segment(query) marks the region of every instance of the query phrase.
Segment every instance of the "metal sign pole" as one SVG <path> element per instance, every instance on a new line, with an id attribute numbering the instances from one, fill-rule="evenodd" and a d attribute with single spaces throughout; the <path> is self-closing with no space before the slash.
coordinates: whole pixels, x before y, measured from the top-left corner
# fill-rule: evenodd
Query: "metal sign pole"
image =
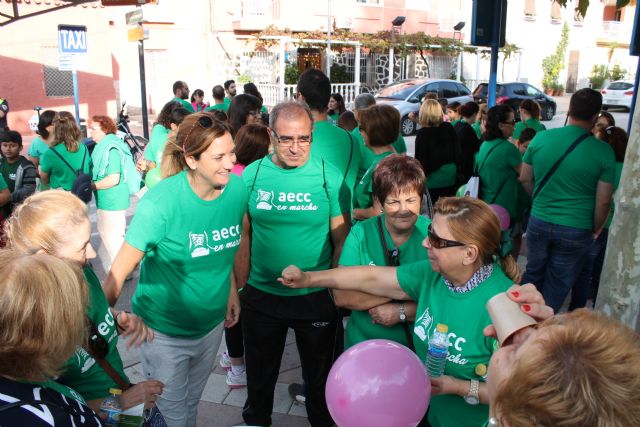
<path id="1" fill-rule="evenodd" d="M 78 79 L 77 76 L 77 72 L 75 68 L 75 63 L 72 71 L 73 89 L 74 94 L 74 98 L 75 116 L 79 127 L 81 122 L 80 120 L 79 101 Z"/>
<path id="2" fill-rule="evenodd" d="M 138 43 L 139 69 L 140 69 L 141 95 L 141 106 L 142 110 L 143 132 L 145 139 L 149 140 L 149 129 L 147 104 L 146 83 L 145 73 L 144 52 L 144 41 L 140 40 Z"/>

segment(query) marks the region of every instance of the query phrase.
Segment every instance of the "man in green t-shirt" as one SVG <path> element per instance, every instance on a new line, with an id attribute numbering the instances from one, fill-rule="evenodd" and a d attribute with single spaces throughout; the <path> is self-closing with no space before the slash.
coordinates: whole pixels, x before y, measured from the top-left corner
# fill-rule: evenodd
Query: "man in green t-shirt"
<path id="1" fill-rule="evenodd" d="M 218 110 L 224 111 L 227 114 L 229 106 L 225 101 L 225 91 L 222 85 L 217 85 L 212 88 L 212 96 L 214 100 L 214 104 L 206 108 L 205 111 L 206 112 Z"/>
<path id="2" fill-rule="evenodd" d="M 602 231 L 609 213 L 615 170 L 615 158 L 612 148 L 604 142 L 590 135 L 586 136 L 597 119 L 602 103 L 602 95 L 593 89 L 582 89 L 573 94 L 570 100 L 568 126 L 539 133 L 531 142 L 523 158 L 520 180 L 526 191 L 533 195 L 532 209 L 527 231 L 528 261 L 522 283 L 533 282 L 541 291 L 547 304 L 557 312 L 561 307 L 569 291 L 576 281 L 592 242 Z M 557 169 L 553 170 L 555 164 L 559 164 Z M 564 159 L 557 163 L 565 155 Z"/>
<path id="3" fill-rule="evenodd" d="M 274 139 L 274 154 L 249 165 L 242 174 L 248 193 L 248 208 L 235 269 L 240 289 L 244 284 L 241 300 L 247 379 L 247 398 L 242 415 L 247 424 L 266 426 L 272 423 L 273 396 L 288 328 L 292 328 L 296 335 L 302 370 L 306 383 L 306 404 L 310 424 L 316 427 L 333 427 L 333 421 L 327 409 L 324 392 L 327 377 L 333 362 L 339 321 L 338 312 L 329 293 L 321 289 L 289 289 L 278 282 L 281 270 L 289 264 L 304 265 L 306 270 L 324 270 L 336 265 L 349 228 L 350 197 L 341 172 L 331 164 L 311 154 L 313 119 L 309 110 L 303 103 L 280 103 L 270 112 Z"/>
<path id="4" fill-rule="evenodd" d="M 319 157 L 332 164 L 343 174 L 347 186 L 352 194 L 355 186 L 357 173 L 362 156 L 360 147 L 351 135 L 343 129 L 333 125 L 328 121 L 327 108 L 331 92 L 331 84 L 329 78 L 320 70 L 311 68 L 302 73 L 297 84 L 298 101 L 304 101 L 309 106 L 314 120 L 313 141 L 311 152 L 314 157 Z"/>
<path id="5" fill-rule="evenodd" d="M 22 137 L 18 132 L 10 130 L 4 131 L 0 130 L 0 145 L 2 156 L 0 159 L 0 174 L 4 179 L 11 194 L 11 202 L 4 207 L 4 214 L 7 218 L 11 213 L 12 209 L 36 191 L 36 183 L 37 171 L 34 165 L 26 158 L 20 155 L 22 148 Z"/>
<path id="6" fill-rule="evenodd" d="M 230 105 L 231 101 L 235 96 L 237 92 L 235 80 L 228 80 L 224 82 L 224 89 L 226 93 L 227 96 L 224 98 L 224 102 L 228 109 Z"/>
<path id="7" fill-rule="evenodd" d="M 173 88 L 174 98 L 171 100 L 179 103 L 186 109 L 193 114 L 195 112 L 194 108 L 188 100 L 189 98 L 189 88 L 186 82 L 182 81 L 177 81 L 173 84 Z"/>

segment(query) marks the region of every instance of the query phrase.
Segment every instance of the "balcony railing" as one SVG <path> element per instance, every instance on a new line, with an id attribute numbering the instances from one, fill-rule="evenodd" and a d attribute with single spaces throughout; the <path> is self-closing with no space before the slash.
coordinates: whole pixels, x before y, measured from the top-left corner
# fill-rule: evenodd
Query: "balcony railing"
<path id="1" fill-rule="evenodd" d="M 611 40 L 623 42 L 629 42 L 631 35 L 631 27 L 622 22 L 618 21 L 603 21 L 601 31 L 599 37 L 601 39 Z"/>
<path id="2" fill-rule="evenodd" d="M 258 89 L 263 97 L 263 102 L 265 106 L 273 107 L 279 102 L 288 99 L 293 99 L 297 85 L 284 85 L 284 93 L 281 95 L 279 94 L 280 88 L 278 84 L 257 84 Z M 343 97 L 346 104 L 352 103 L 357 95 L 358 95 L 355 83 L 348 83 L 344 84 L 331 84 L 331 93 L 340 93 Z"/>

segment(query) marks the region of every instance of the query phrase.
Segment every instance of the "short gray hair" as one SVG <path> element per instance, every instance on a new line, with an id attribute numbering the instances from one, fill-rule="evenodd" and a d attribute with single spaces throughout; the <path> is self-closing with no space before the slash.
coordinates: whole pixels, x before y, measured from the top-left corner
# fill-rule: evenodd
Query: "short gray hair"
<path id="1" fill-rule="evenodd" d="M 277 104 L 271 111 L 269 124 L 272 129 L 275 129 L 275 125 L 280 117 L 281 116 L 288 119 L 300 116 L 308 116 L 312 128 L 314 122 L 312 114 L 307 104 L 294 101 L 285 101 Z"/>
<path id="2" fill-rule="evenodd" d="M 357 95 L 354 101 L 354 105 L 353 110 L 362 110 L 376 104 L 376 100 L 375 100 L 374 96 L 369 93 L 364 93 Z"/>

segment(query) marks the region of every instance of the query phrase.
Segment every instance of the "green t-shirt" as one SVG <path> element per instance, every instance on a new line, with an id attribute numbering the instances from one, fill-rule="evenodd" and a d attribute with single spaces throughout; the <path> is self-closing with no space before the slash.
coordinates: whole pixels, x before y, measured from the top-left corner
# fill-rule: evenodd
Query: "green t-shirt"
<path id="1" fill-rule="evenodd" d="M 94 167 L 93 174 L 93 181 L 97 182 L 112 174 L 120 174 L 120 179 L 118 184 L 110 188 L 98 190 L 95 193 L 97 209 L 112 211 L 126 210 L 130 205 L 130 196 L 129 187 L 124 178 L 124 172 L 123 155 L 113 145 L 109 144 L 109 139 L 116 139 L 119 143 L 119 138 L 112 134 L 105 136 L 103 140 L 96 144 L 91 156 Z M 104 156 L 108 156 L 106 160 Z"/>
<path id="2" fill-rule="evenodd" d="M 57 381 L 78 391 L 85 400 L 93 400 L 109 396 L 109 389 L 114 387 L 119 388 L 107 373 L 83 347 L 78 346 L 74 355 L 65 362 L 62 376 Z M 84 274 L 89 293 L 89 301 L 86 314 L 96 327 L 97 331 L 108 344 L 109 350 L 105 360 L 127 381 L 122 361 L 117 348 L 118 336 L 115 321 L 99 281 L 91 267 L 84 267 Z"/>
<path id="3" fill-rule="evenodd" d="M 312 155 L 303 166 L 291 169 L 284 169 L 273 163 L 271 155 L 266 157 L 247 166 L 242 175 L 249 195 L 248 212 L 251 218 L 252 228 L 251 253 L 251 266 L 248 284 L 268 293 L 285 296 L 293 296 L 307 294 L 321 290 L 317 288 L 303 289 L 290 289 L 280 284 L 277 280 L 285 266 L 295 264 L 304 271 L 325 270 L 331 268 L 332 256 L 332 244 L 330 232 L 330 219 L 349 213 L 350 202 L 348 188 L 344 184 L 342 175 L 334 166 Z"/>
<path id="4" fill-rule="evenodd" d="M 142 318 L 149 327 L 171 336 L 198 338 L 204 336 L 224 320 L 230 287 L 230 277 L 235 255 L 240 243 L 242 222 L 246 206 L 246 191 L 240 178 L 233 174 L 221 195 L 212 201 L 203 200 L 195 194 L 187 180 L 187 172 L 183 171 L 171 177 L 164 179 L 146 193 L 139 203 L 125 238 L 126 242 L 145 253 L 141 266 L 140 277 L 132 302 L 134 312 Z"/>
<path id="5" fill-rule="evenodd" d="M 457 119 L 450 122 L 450 123 L 454 128 L 456 124 L 462 121 L 462 119 Z"/>
<path id="6" fill-rule="evenodd" d="M 373 152 L 367 147 L 360 132 L 359 127 L 355 127 L 351 133 L 353 139 L 357 142 L 361 152 L 361 160 L 356 177 L 356 182 L 359 182 L 364 174 L 369 168 L 375 156 Z M 395 151 L 399 154 L 405 154 L 407 150 L 406 144 L 403 136 L 399 134 L 398 138 L 392 145 Z"/>
<path id="7" fill-rule="evenodd" d="M 524 219 L 524 214 L 526 210 L 531 208 L 531 196 L 524 188 L 519 181 L 517 186 L 516 211 L 515 221 L 522 223 Z M 521 152 L 521 158 L 523 155 Z"/>
<path id="8" fill-rule="evenodd" d="M 1 174 L 0 177 L 0 190 L 3 190 L 8 188 L 7 184 Z"/>
<path id="9" fill-rule="evenodd" d="M 17 170 L 20 165 L 20 159 L 19 159 L 13 163 L 10 163 L 4 159 L 0 159 L 0 172 L 10 192 L 13 193 L 15 189 L 16 177 Z"/>
<path id="10" fill-rule="evenodd" d="M 228 112 L 228 109 L 231 103 L 231 99 L 227 97 L 225 97 L 224 99 L 224 103 L 226 106 Z"/>
<path id="11" fill-rule="evenodd" d="M 34 158 L 39 158 L 50 148 L 46 143 L 40 136 L 36 136 L 31 143 L 28 151 L 28 155 Z"/>
<path id="12" fill-rule="evenodd" d="M 167 141 L 169 133 L 169 129 L 160 124 L 156 124 L 152 128 L 148 144 L 144 153 L 144 158 L 149 161 L 155 162 L 157 167 L 159 167 L 161 162 L 163 151 Z"/>
<path id="13" fill-rule="evenodd" d="M 337 113 L 333 113 L 335 114 L 328 114 L 328 123 L 330 123 L 332 125 L 337 126 L 338 118 L 339 120 L 339 114 Z"/>
<path id="14" fill-rule="evenodd" d="M 472 290 L 464 293 L 455 293 L 448 289 L 441 275 L 432 270 L 429 261 L 423 261 L 398 267 L 397 278 L 401 288 L 417 303 L 416 320 L 414 326 L 414 345 L 420 360 L 425 361 L 428 341 L 439 322 L 448 325 L 450 345 L 445 371 L 446 375 L 465 380 L 475 379 L 481 381 L 486 380 L 475 373 L 476 366 L 480 364 L 488 366 L 491 355 L 497 347 L 497 340 L 483 336 L 483 328 L 492 323 L 485 306 L 486 302 L 495 295 L 508 289 L 512 284 L 512 280 L 505 275 L 497 264 L 493 264 L 493 273 L 489 278 Z M 468 405 L 461 396 L 448 394 L 430 397 L 429 421 L 433 427 L 481 426 L 488 419 L 488 405 Z"/>
<path id="15" fill-rule="evenodd" d="M 175 97 L 171 100 L 171 101 L 180 103 L 185 109 L 192 113 L 196 112 L 195 111 L 192 105 L 189 101 Z"/>
<path id="16" fill-rule="evenodd" d="M 223 111 L 226 113 L 228 112 L 229 104 L 225 103 L 221 103 L 223 104 L 215 104 L 210 106 L 205 109 L 205 112 L 216 111 L 216 110 Z"/>
<path id="17" fill-rule="evenodd" d="M 314 124 L 312 139 L 311 152 L 312 156 L 322 158 L 327 162 L 332 164 L 342 173 L 345 178 L 346 184 L 352 194 L 356 181 L 355 181 L 361 158 L 361 152 L 357 143 L 348 132 L 338 127 L 332 125 L 327 121 L 316 121 Z"/>
<path id="18" fill-rule="evenodd" d="M 480 179 L 480 198 L 484 201 L 490 204 L 497 204 L 503 207 L 508 211 L 511 218 L 516 218 L 516 205 L 518 186 L 518 174 L 514 168 L 518 167 L 522 161 L 521 155 L 518 149 L 511 143 L 503 139 L 496 139 L 483 142 L 480 147 L 476 160 L 476 165 Z"/>
<path id="19" fill-rule="evenodd" d="M 455 185 L 457 174 L 457 168 L 455 163 L 448 163 L 443 165 L 439 168 L 426 176 L 427 180 L 427 188 L 432 189 L 436 189 L 450 187 Z"/>
<path id="20" fill-rule="evenodd" d="M 407 147 L 404 138 L 400 133 L 398 137 L 396 140 L 392 145 L 395 151 L 399 154 L 405 154 L 407 151 Z"/>
<path id="21" fill-rule="evenodd" d="M 555 224 L 582 229 L 591 230 L 593 226 L 593 218 L 596 190 L 599 181 L 613 184 L 615 177 L 615 156 L 611 147 L 605 142 L 591 136 L 581 142 L 562 162 L 556 171 L 533 201 L 531 216 Z M 549 130 L 540 133 L 532 140 L 522 160 L 533 167 L 534 190 L 553 165 L 566 151 L 585 130 L 578 126 L 573 125 Z"/>
<path id="22" fill-rule="evenodd" d="M 623 162 L 615 162 L 615 177 L 613 185 L 613 190 L 615 194 L 619 186 L 622 171 L 623 167 Z M 615 210 L 615 197 L 612 201 L 611 207 L 610 214 L 605 225 L 605 229 L 609 229 L 612 222 Z"/>
<path id="23" fill-rule="evenodd" d="M 514 140 L 518 140 L 523 129 L 530 128 L 534 129 L 537 133 L 547 129 L 539 120 L 531 118 L 523 122 L 523 121 L 516 123 L 513 135 L 512 136 Z"/>
<path id="24" fill-rule="evenodd" d="M 482 140 L 481 121 L 477 121 L 471 125 L 472 128 L 475 132 L 479 140 Z"/>
<path id="25" fill-rule="evenodd" d="M 344 244 L 339 263 L 342 266 L 375 265 L 382 266 L 387 265 L 383 246 L 380 237 L 378 225 L 378 217 L 374 217 L 355 224 L 351 230 Z M 403 325 L 399 324 L 389 327 L 373 323 L 372 319 L 367 310 L 352 310 L 346 329 L 345 349 L 368 339 L 388 339 L 408 346 L 407 336 Z M 423 216 L 419 215 L 410 238 L 398 248 L 400 266 L 426 259 L 426 252 L 422 245 L 422 241 L 426 238 L 428 225 L 431 221 Z M 381 218 L 388 250 L 392 250 L 394 246 L 385 225 L 385 217 L 383 213 L 379 218 Z M 409 323 L 411 329 L 413 323 Z"/>
<path id="26" fill-rule="evenodd" d="M 92 175 L 92 160 L 85 145 L 80 143 L 76 152 L 69 152 L 63 143 L 60 143 L 45 152 L 41 159 L 40 169 L 45 173 L 50 175 L 50 189 L 61 188 L 67 191 L 70 191 L 76 178 L 76 173 L 80 168 L 84 160 L 84 165 L 83 172 Z M 53 152 L 54 150 L 64 158 L 74 170 L 70 168 Z"/>
<path id="27" fill-rule="evenodd" d="M 356 184 L 353 196 L 353 202 L 354 208 L 368 208 L 373 205 L 372 186 L 372 175 L 377 164 L 384 158 L 395 153 L 389 151 L 376 155 L 374 155 L 373 160 L 370 165 L 361 178 Z"/>

